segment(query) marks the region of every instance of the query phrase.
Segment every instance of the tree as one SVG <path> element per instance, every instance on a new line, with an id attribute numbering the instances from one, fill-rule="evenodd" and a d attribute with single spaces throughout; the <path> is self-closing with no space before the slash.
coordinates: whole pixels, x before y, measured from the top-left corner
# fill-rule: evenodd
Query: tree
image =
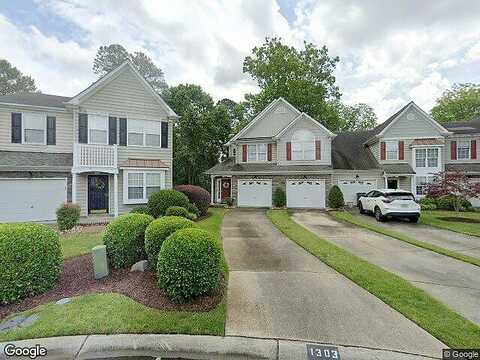
<path id="1" fill-rule="evenodd" d="M 431 197 L 438 197 L 448 195 L 454 197 L 454 207 L 455 211 L 460 211 L 462 202 L 471 198 L 480 198 L 480 183 L 474 182 L 463 172 L 459 171 L 453 172 L 443 172 L 436 174 L 435 180 L 429 184 L 426 190 L 427 195 Z"/>
<path id="2" fill-rule="evenodd" d="M 279 38 L 267 39 L 262 46 L 254 48 L 251 55 L 245 58 L 242 71 L 249 74 L 257 83 L 261 90 L 259 94 L 247 94 L 246 98 L 255 113 L 260 112 L 272 101 L 279 97 L 284 98 L 301 111 L 305 112 L 330 129 L 337 128 L 338 116 L 333 101 L 339 99 L 341 95 L 338 88 L 335 84 L 335 78 L 333 72 L 339 59 L 338 57 L 330 57 L 326 47 L 318 48 L 313 44 L 304 42 L 304 49 L 300 50 L 283 44 Z"/>
<path id="3" fill-rule="evenodd" d="M 7 60 L 0 59 L 0 95 L 13 94 L 23 92 L 34 92 L 38 91 L 34 79 L 30 76 L 22 74 L 17 68 L 12 66 Z"/>
<path id="4" fill-rule="evenodd" d="M 431 114 L 435 120 L 439 122 L 468 121 L 480 117 L 480 84 L 464 83 L 466 84 L 455 84 L 452 89 L 449 89 L 444 92 L 441 97 L 436 100 L 436 105 L 431 110 Z"/>
<path id="5" fill-rule="evenodd" d="M 349 131 L 366 130 L 371 129 L 375 127 L 377 123 L 377 117 L 375 113 L 373 108 L 368 105 L 363 103 L 359 103 L 354 105 L 348 105 L 338 102 L 337 109 L 339 116 L 338 128 L 333 130 L 342 131 Z"/>
<path id="6" fill-rule="evenodd" d="M 116 68 L 129 59 L 138 71 L 153 88 L 156 92 L 161 93 L 167 86 L 165 82 L 163 71 L 153 63 L 152 59 L 142 52 L 129 53 L 122 45 L 116 44 L 112 44 L 107 46 L 100 46 L 94 59 L 93 68 L 94 73 L 102 76 Z"/>
<path id="7" fill-rule="evenodd" d="M 221 105 L 215 105 L 210 95 L 203 91 L 200 86 L 191 84 L 182 84 L 175 87 L 168 88 L 162 96 L 169 105 L 180 117 L 175 125 L 174 136 L 174 184 L 190 184 L 203 186 L 208 188 L 208 180 L 203 172 L 216 164 L 221 157 L 226 155 L 223 146 L 228 140 L 231 132 L 231 122 L 226 108 Z"/>
<path id="8" fill-rule="evenodd" d="M 248 103 L 243 101 L 244 102 L 237 103 L 229 98 L 225 98 L 217 102 L 217 106 L 222 106 L 225 108 L 230 119 L 232 131 L 231 136 L 232 136 L 239 132 L 243 127 L 247 125 L 249 121 L 254 117 Z"/>

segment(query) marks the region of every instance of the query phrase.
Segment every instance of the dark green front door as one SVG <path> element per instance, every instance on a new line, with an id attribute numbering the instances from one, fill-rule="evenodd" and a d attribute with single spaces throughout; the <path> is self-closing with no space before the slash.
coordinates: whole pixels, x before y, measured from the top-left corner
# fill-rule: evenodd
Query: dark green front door
<path id="1" fill-rule="evenodd" d="M 108 186 L 108 175 L 88 175 L 88 213 L 108 213 L 109 202 L 108 193 L 109 195 Z"/>

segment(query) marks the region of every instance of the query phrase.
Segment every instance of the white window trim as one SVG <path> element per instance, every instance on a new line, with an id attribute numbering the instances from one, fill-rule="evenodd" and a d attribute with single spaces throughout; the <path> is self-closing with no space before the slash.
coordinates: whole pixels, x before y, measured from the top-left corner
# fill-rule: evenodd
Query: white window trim
<path id="1" fill-rule="evenodd" d="M 303 129 L 298 129 L 293 135 L 291 141 L 291 161 L 315 161 L 316 159 L 316 141 L 317 139 L 313 133 L 309 130 Z M 300 131 L 307 131 L 312 135 L 313 139 L 313 140 L 310 141 L 294 140 L 295 134 L 299 132 Z M 309 159 L 306 159 L 305 155 L 306 151 L 305 146 L 308 144 L 313 145 L 313 158 Z M 295 144 L 299 144 L 301 148 L 301 158 L 297 159 L 294 159 L 294 145 L 297 145 Z"/>
<path id="2" fill-rule="evenodd" d="M 439 147 L 435 147 L 429 146 L 431 147 L 418 147 L 414 148 L 414 159 L 413 157 L 414 163 L 414 168 L 423 169 L 437 169 L 441 167 L 441 148 Z M 437 149 L 437 166 L 432 167 L 428 166 L 428 150 L 432 150 L 433 149 Z M 417 166 L 417 151 L 419 151 L 420 150 L 425 150 L 424 166 L 420 167 Z"/>
<path id="3" fill-rule="evenodd" d="M 388 161 L 395 161 L 399 160 L 399 145 L 398 141 L 390 140 L 386 140 L 385 143 L 385 160 Z M 395 144 L 396 148 L 396 157 L 394 158 L 389 158 L 388 155 L 389 153 L 388 148 L 388 144 Z"/>
<path id="4" fill-rule="evenodd" d="M 104 143 L 100 143 L 92 142 L 90 138 L 91 122 L 89 119 L 87 122 L 87 144 L 94 145 L 109 145 L 109 115 L 107 114 L 93 113 L 87 113 L 88 120 L 89 118 L 90 120 L 90 116 L 104 117 L 106 122 L 106 142 Z"/>
<path id="5" fill-rule="evenodd" d="M 148 202 L 148 198 L 146 196 L 146 190 L 147 186 L 146 181 L 146 173 L 160 173 L 160 188 L 165 190 L 166 169 L 159 170 L 157 169 L 131 169 L 127 170 L 123 169 L 123 203 L 128 205 L 129 204 L 145 204 Z M 128 199 L 128 173 L 139 173 L 143 174 L 143 199 Z"/>
<path id="6" fill-rule="evenodd" d="M 471 160 L 471 141 L 469 140 L 458 140 L 456 144 L 456 148 L 457 158 L 456 160 Z M 459 156 L 460 152 L 459 153 L 460 144 L 462 143 L 467 144 L 468 152 L 468 157 L 464 158 L 460 158 Z"/>
<path id="7" fill-rule="evenodd" d="M 21 138 L 22 144 L 29 145 L 34 145 L 42 146 L 47 144 L 47 118 L 48 114 L 44 113 L 34 112 L 21 112 L 22 119 L 21 124 Z M 27 115 L 28 114 L 34 114 L 41 115 L 44 119 L 44 138 L 43 143 L 31 142 L 27 142 L 25 139 L 25 115 Z"/>
<path id="8" fill-rule="evenodd" d="M 127 118 L 127 146 L 130 147 L 151 148 L 157 149 L 161 148 L 162 142 L 162 130 L 161 121 L 154 120 L 150 119 L 149 119 Z M 129 120 L 149 121 L 150 122 L 158 122 L 159 127 L 159 131 L 160 141 L 159 146 L 147 146 L 146 143 L 146 137 L 147 133 L 144 129 L 143 133 L 143 143 L 142 145 L 138 145 L 130 144 L 129 141 L 129 136 L 128 136 L 130 131 L 129 124 Z"/>
<path id="9" fill-rule="evenodd" d="M 246 162 L 250 163 L 254 163 L 258 162 L 259 163 L 268 162 L 268 144 L 266 143 L 256 143 L 252 144 L 246 144 L 247 146 L 247 157 Z M 260 145 L 264 145 L 265 147 L 265 160 L 259 160 L 259 155 L 258 146 Z M 255 146 L 255 160 L 249 160 L 249 147 L 251 146 Z"/>

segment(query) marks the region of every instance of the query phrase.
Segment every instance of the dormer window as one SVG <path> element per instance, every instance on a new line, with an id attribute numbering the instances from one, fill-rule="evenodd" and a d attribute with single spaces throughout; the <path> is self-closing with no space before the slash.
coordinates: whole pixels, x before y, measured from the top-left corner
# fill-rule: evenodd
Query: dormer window
<path id="1" fill-rule="evenodd" d="M 315 138 L 312 132 L 305 130 L 298 130 L 293 134 L 292 139 L 292 160 L 315 160 Z"/>

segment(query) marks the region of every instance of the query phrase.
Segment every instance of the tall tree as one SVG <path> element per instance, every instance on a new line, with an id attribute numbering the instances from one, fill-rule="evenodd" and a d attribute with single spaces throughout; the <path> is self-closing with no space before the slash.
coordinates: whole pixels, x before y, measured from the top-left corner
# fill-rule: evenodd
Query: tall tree
<path id="1" fill-rule="evenodd" d="M 17 93 L 22 92 L 35 92 L 38 90 L 32 77 L 27 75 L 23 75 L 20 70 L 13 66 L 6 60 L 0 58 L 0 95 L 4 95 Z"/>
<path id="2" fill-rule="evenodd" d="M 111 71 L 129 59 L 141 75 L 147 80 L 154 90 L 160 93 L 167 87 L 165 80 L 163 71 L 159 67 L 155 65 L 151 58 L 142 52 L 129 53 L 122 45 L 116 44 L 112 44 L 107 46 L 100 46 L 95 57 L 93 64 L 93 71 L 100 76 L 102 76 Z"/>
<path id="3" fill-rule="evenodd" d="M 330 129 L 337 128 L 338 116 L 333 101 L 339 99 L 341 95 L 339 89 L 335 83 L 336 79 L 333 73 L 339 58 L 329 56 L 328 50 L 324 45 L 321 49 L 311 43 L 304 42 L 304 48 L 300 50 L 282 43 L 280 38 L 267 39 L 262 46 L 254 48 L 251 55 L 245 58 L 242 71 L 249 74 L 257 83 L 261 90 L 259 94 L 249 94 L 245 97 L 250 103 L 253 109 L 257 113 L 263 109 L 270 102 L 279 97 L 283 97 L 300 110 L 305 112 Z"/>
<path id="4" fill-rule="evenodd" d="M 167 89 L 162 96 L 169 105 L 180 117 L 175 125 L 174 138 L 174 183 L 179 184 L 191 184 L 198 185 L 208 188 L 208 179 L 202 173 L 217 163 L 220 157 L 226 155 L 223 146 L 228 140 L 231 132 L 231 121 L 224 105 L 215 105 L 210 95 L 203 91 L 200 86 L 191 84 L 182 84 Z"/>
<path id="5" fill-rule="evenodd" d="M 374 128 L 376 125 L 378 120 L 373 108 L 368 105 L 363 103 L 359 103 L 354 105 L 348 105 L 338 102 L 337 108 L 339 116 L 338 128 L 334 130 L 339 131 L 349 131 L 366 130 Z"/>
<path id="6" fill-rule="evenodd" d="M 239 131 L 251 120 L 252 116 L 252 112 L 250 107 L 248 103 L 244 101 L 238 103 L 228 98 L 225 98 L 217 102 L 217 106 L 222 106 L 225 108 L 230 119 L 232 131 L 231 136 L 235 135 Z"/>
<path id="7" fill-rule="evenodd" d="M 436 105 L 431 110 L 431 114 L 435 120 L 440 122 L 463 121 L 468 121 L 480 117 L 480 84 L 464 83 L 466 84 L 455 84 L 452 88 L 445 91 L 440 98 L 436 99 Z"/>

